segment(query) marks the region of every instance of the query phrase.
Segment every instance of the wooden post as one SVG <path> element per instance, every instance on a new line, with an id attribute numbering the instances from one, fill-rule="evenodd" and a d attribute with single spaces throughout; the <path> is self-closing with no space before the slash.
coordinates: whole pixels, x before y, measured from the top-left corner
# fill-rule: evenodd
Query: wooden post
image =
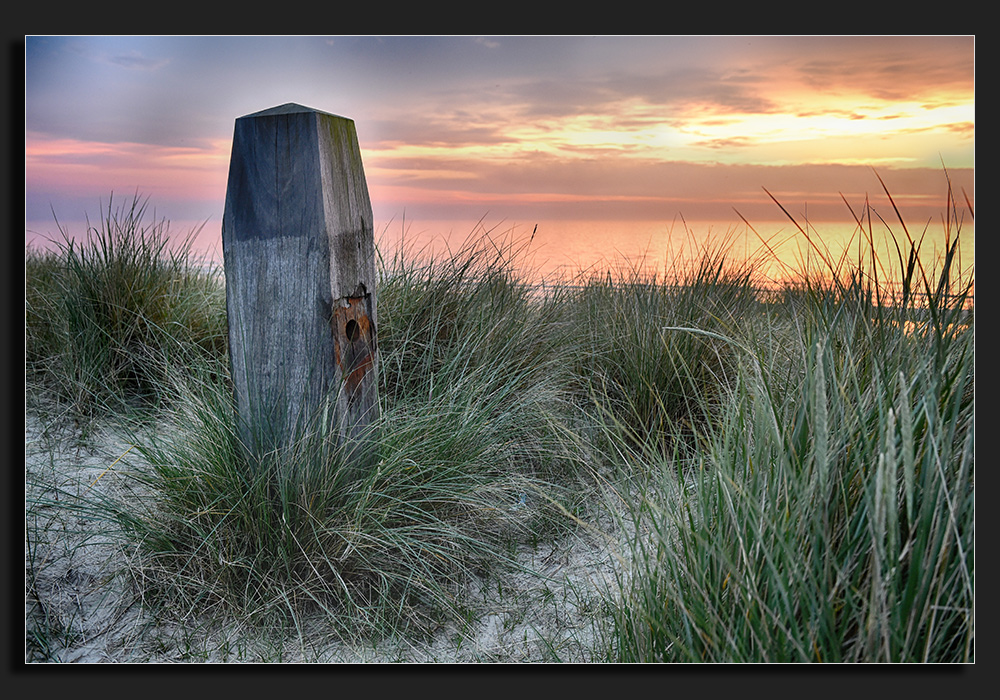
<path id="1" fill-rule="evenodd" d="M 289 443 L 302 430 L 324 415 L 341 440 L 354 440 L 378 415 L 377 380 L 377 330 L 373 218 L 354 121 L 290 103 L 236 119 L 222 231 L 226 285 L 231 367 L 240 438 L 254 456 Z"/>

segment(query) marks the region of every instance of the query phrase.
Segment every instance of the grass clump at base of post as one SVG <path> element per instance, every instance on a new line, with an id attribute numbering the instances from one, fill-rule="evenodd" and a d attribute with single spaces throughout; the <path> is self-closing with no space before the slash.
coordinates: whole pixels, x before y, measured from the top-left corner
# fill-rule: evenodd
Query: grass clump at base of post
<path id="1" fill-rule="evenodd" d="M 389 270 L 380 291 L 381 415 L 364 438 L 372 444 L 373 464 L 359 471 L 322 416 L 292 443 L 256 459 L 248 459 L 239 444 L 230 387 L 219 367 L 191 365 L 170 393 L 179 398 L 164 411 L 156 435 L 137 436 L 131 496 L 114 507 L 116 516 L 140 551 L 135 563 L 148 590 L 175 610 L 252 617 L 267 625 L 296 626 L 316 612 L 331 621 L 331 633 L 347 638 L 426 631 L 467 614 L 462 592 L 468 578 L 510 566 L 515 547 L 565 528 L 559 507 L 573 498 L 574 488 L 556 483 L 571 467 L 563 436 L 561 360 L 533 321 L 539 312 L 527 300 L 525 288 L 482 249 L 469 248 L 466 261 L 459 257 L 421 270 Z"/>

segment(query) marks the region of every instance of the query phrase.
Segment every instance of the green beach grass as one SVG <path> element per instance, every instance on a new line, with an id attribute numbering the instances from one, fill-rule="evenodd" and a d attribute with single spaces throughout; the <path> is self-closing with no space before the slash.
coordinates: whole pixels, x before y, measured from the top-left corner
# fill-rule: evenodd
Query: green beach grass
<path id="1" fill-rule="evenodd" d="M 437 629 L 478 615 L 469 580 L 498 580 L 519 566 L 515 553 L 610 519 L 631 535 L 615 555 L 624 565 L 602 593 L 584 658 L 603 662 L 974 662 L 975 378 L 974 271 L 958 267 L 959 207 L 951 201 L 943 259 L 927 269 L 903 220 L 881 225 L 898 254 L 893 261 L 876 257 L 871 212 L 858 213 L 860 253 L 832 259 L 814 242 L 825 269 L 762 291 L 755 260 L 735 260 L 725 239 L 708 246 L 663 278 L 626 265 L 556 285 L 532 285 L 527 241 L 484 233 L 437 260 L 406 247 L 379 263 L 380 419 L 372 427 L 373 467 L 357 471 L 321 419 L 290 446 L 251 461 L 239 448 L 227 369 L 224 275 L 199 263 L 185 242 L 172 246 L 165 222 L 144 223 L 145 201 L 108 210 L 82 243 L 65 238 L 55 251 L 26 250 L 26 411 L 70 414 L 79 425 L 110 417 L 125 430 L 131 447 L 113 467 L 121 489 L 68 494 L 26 475 L 26 660 L 45 660 L 67 639 L 34 583 L 42 570 L 40 514 L 62 508 L 120 546 L 128 581 L 153 615 L 176 619 L 240 619 L 259 628 L 300 635 L 318 619 L 339 639 L 429 638 Z M 547 658 L 562 658 L 553 639 Z"/>

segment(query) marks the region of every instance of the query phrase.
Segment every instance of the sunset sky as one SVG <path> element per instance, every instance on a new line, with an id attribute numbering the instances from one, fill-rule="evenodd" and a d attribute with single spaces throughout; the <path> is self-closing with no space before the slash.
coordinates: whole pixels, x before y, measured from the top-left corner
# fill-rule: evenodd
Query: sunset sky
<path id="1" fill-rule="evenodd" d="M 25 42 L 25 226 L 53 230 L 52 209 L 62 222 L 96 218 L 110 194 L 127 199 L 138 190 L 162 218 L 184 222 L 208 221 L 207 233 L 219 237 L 234 123 L 241 116 L 290 101 L 350 118 L 356 123 L 376 226 L 392 220 L 426 221 L 473 220 L 486 216 L 529 224 L 541 221 L 712 221 L 771 220 L 783 217 L 764 187 L 796 215 L 815 221 L 844 220 L 851 216 L 840 195 L 859 208 L 867 195 L 881 207 L 886 203 L 875 169 L 914 223 L 940 218 L 947 189 L 945 167 L 955 189 L 974 203 L 975 129 L 975 37 L 597 36 L 403 37 L 27 36 Z"/>

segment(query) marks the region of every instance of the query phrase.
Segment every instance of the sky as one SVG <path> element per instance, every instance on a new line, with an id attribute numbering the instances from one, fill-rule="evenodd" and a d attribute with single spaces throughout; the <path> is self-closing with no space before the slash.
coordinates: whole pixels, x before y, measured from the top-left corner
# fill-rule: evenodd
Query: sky
<path id="1" fill-rule="evenodd" d="M 173 222 L 206 222 L 206 236 L 219 239 L 235 118 L 290 101 L 355 120 L 376 227 L 392 222 L 439 222 L 490 219 L 523 223 L 582 221 L 626 228 L 630 222 L 773 221 L 785 218 L 770 194 L 792 214 L 815 222 L 848 220 L 868 200 L 890 214 L 880 176 L 907 218 L 917 224 L 942 218 L 949 179 L 961 202 L 974 203 L 975 130 L 975 37 L 969 36 L 25 36 L 25 229 L 54 231 L 53 211 L 60 221 L 96 220 L 112 194 L 119 201 L 140 193 L 157 215 Z"/>

